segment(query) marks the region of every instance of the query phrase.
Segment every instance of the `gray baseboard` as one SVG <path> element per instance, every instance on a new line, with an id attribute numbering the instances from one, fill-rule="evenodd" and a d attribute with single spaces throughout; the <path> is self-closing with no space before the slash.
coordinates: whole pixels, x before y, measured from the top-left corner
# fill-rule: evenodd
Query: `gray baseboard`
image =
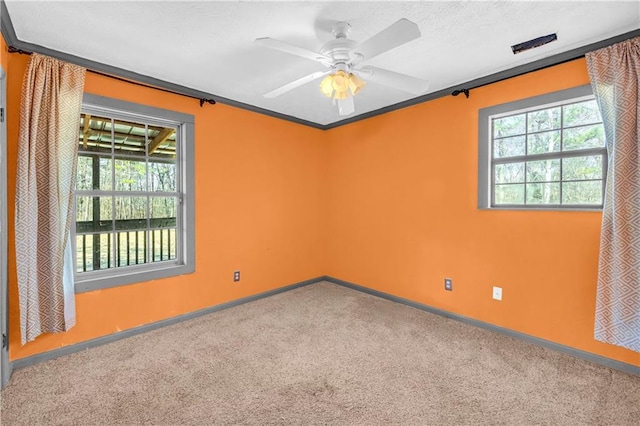
<path id="1" fill-rule="evenodd" d="M 5 389 L 9 382 L 13 369 L 13 367 L 12 363 L 8 361 L 8 357 L 3 357 L 3 358 L 0 362 L 2 362 L 2 373 L 0 379 L 0 389 Z"/>
<path id="2" fill-rule="evenodd" d="M 185 321 L 250 302 L 254 301 L 325 280 L 326 276 L 321 276 L 293 284 L 221 304 L 151 323 L 118 332 L 112 334 L 97 338 L 19 359 L 11 362 L 11 368 L 15 370 L 91 348 L 147 332 L 153 330 Z"/>
<path id="3" fill-rule="evenodd" d="M 412 307 L 471 325 L 506 335 L 578 358 L 640 377 L 640 367 L 601 356 L 526 334 L 426 305 L 329 276 L 321 276 L 229 302 L 152 323 L 71 345 L 16 360 L 10 363 L 10 371 L 26 367 L 62 356 L 98 346 L 198 317 L 264 298 L 322 281 L 326 281 L 375 296 Z"/>
<path id="4" fill-rule="evenodd" d="M 489 323 L 436 308 L 413 301 L 342 280 L 327 276 L 326 281 L 359 291 L 435 314 L 464 323 L 513 337 L 559 352 L 630 374 L 640 376 L 640 367 L 574 348 L 512 330 Z"/>

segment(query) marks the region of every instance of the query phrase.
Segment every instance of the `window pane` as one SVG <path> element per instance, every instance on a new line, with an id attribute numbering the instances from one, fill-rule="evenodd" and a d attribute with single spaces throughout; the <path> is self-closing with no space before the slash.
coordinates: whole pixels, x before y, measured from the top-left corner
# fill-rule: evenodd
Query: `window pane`
<path id="1" fill-rule="evenodd" d="M 151 197 L 151 228 L 152 259 L 153 262 L 168 260 L 176 259 L 176 222 L 178 202 L 178 197 Z"/>
<path id="2" fill-rule="evenodd" d="M 602 155 L 596 155 L 590 156 L 564 158 L 562 161 L 563 172 L 562 173 L 563 180 L 579 180 L 602 179 L 603 174 L 602 159 Z"/>
<path id="3" fill-rule="evenodd" d="M 178 201 L 177 197 L 151 197 L 151 217 L 152 221 L 151 228 L 168 227 L 175 227 L 176 223 Z"/>
<path id="4" fill-rule="evenodd" d="M 160 155 L 164 155 L 169 156 L 175 159 L 177 154 L 177 147 L 176 143 L 177 139 L 177 134 L 175 128 L 173 134 L 167 139 L 166 143 L 161 146 L 156 152 Z"/>
<path id="5" fill-rule="evenodd" d="M 121 191 L 146 191 L 147 186 L 146 171 L 146 162 L 144 161 L 117 159 L 115 161 L 115 176 L 116 190 Z"/>
<path id="6" fill-rule="evenodd" d="M 137 123 L 119 120 L 114 120 L 114 146 L 116 155 L 121 154 L 131 155 L 144 157 L 146 154 L 146 128 L 144 124 Z"/>
<path id="7" fill-rule="evenodd" d="M 76 189 L 79 190 L 92 190 L 92 162 L 91 158 L 84 156 L 79 156 L 78 159 L 77 166 Z"/>
<path id="8" fill-rule="evenodd" d="M 100 205 L 100 221 L 109 221 L 110 223 L 113 216 L 113 211 L 112 206 L 113 198 L 110 196 L 105 196 L 101 197 L 93 197 L 99 199 Z"/>
<path id="9" fill-rule="evenodd" d="M 115 262 L 113 258 L 114 238 L 114 233 L 103 233 L 99 235 L 100 243 L 100 261 L 101 269 L 115 268 Z"/>
<path id="10" fill-rule="evenodd" d="M 118 243 L 117 260 L 117 265 L 120 267 L 147 263 L 146 260 L 147 252 L 146 254 L 147 241 L 146 236 L 148 231 L 142 230 L 135 231 L 117 232 Z"/>
<path id="11" fill-rule="evenodd" d="M 113 260 L 112 250 L 113 244 L 113 233 L 97 233 L 95 234 L 88 234 L 76 235 L 76 272 L 82 272 L 112 268 L 116 266 Z"/>
<path id="12" fill-rule="evenodd" d="M 527 204 L 560 204 L 560 182 L 555 183 L 535 183 L 527 184 L 526 192 Z"/>
<path id="13" fill-rule="evenodd" d="M 493 121 L 493 137 L 497 138 L 524 134 L 526 129 L 526 118 L 525 114 L 520 114 L 512 116 L 495 119 Z"/>
<path id="14" fill-rule="evenodd" d="M 176 129 L 169 127 L 162 128 L 162 127 L 149 128 L 149 137 L 148 146 L 149 156 L 154 158 L 175 159 L 176 151 L 175 147 L 176 137 Z"/>
<path id="15" fill-rule="evenodd" d="M 508 204 L 524 204 L 524 184 L 508 184 L 506 185 L 495 185 L 495 205 Z"/>
<path id="16" fill-rule="evenodd" d="M 79 133 L 79 151 L 84 152 L 110 154 L 112 150 L 111 118 L 95 116 L 88 114 L 82 114 L 81 117 Z"/>
<path id="17" fill-rule="evenodd" d="M 176 189 L 176 163 L 171 163 L 149 162 L 149 177 L 151 186 L 150 190 L 153 191 L 174 192 Z"/>
<path id="18" fill-rule="evenodd" d="M 111 170 L 111 160 L 108 158 L 91 155 L 80 155 L 78 158 L 77 169 L 76 190 L 91 190 L 95 189 L 106 190 L 110 190 L 112 181 Z M 97 162 L 96 168 L 94 169 L 94 162 Z M 94 181 L 96 181 L 96 185 L 94 188 Z M 94 177 L 94 170 L 97 174 Z"/>
<path id="19" fill-rule="evenodd" d="M 517 163 L 511 163 L 501 164 L 495 165 L 494 172 L 495 173 L 494 178 L 495 183 L 513 183 L 524 182 L 524 162 L 519 162 Z"/>
<path id="20" fill-rule="evenodd" d="M 547 132 L 537 133 L 527 136 L 528 150 L 528 154 L 537 154 L 560 151 L 560 131 L 549 131 Z"/>
<path id="21" fill-rule="evenodd" d="M 568 150 L 583 149 L 599 147 L 605 147 L 605 141 L 604 128 L 602 124 L 593 125 L 580 127 L 563 130 L 563 150 L 568 151 Z"/>
<path id="22" fill-rule="evenodd" d="M 93 263 L 92 250 L 93 235 L 76 235 L 76 271 L 81 272 L 94 269 L 92 267 Z"/>
<path id="23" fill-rule="evenodd" d="M 112 166 L 113 162 L 110 158 L 100 157 L 99 160 L 99 170 L 98 168 L 99 176 L 99 187 L 98 189 L 106 191 L 112 189 Z"/>
<path id="24" fill-rule="evenodd" d="M 551 108 L 528 113 L 528 132 L 536 132 L 556 129 L 560 128 L 561 107 L 556 107 L 555 108 Z"/>
<path id="25" fill-rule="evenodd" d="M 92 201 L 93 197 L 77 196 L 76 199 L 76 222 L 88 222 L 93 220 L 93 203 Z M 77 232 L 82 232 L 77 224 L 76 226 Z"/>
<path id="26" fill-rule="evenodd" d="M 543 182 L 560 181 L 560 159 L 555 159 L 553 160 L 546 160 L 527 162 L 527 182 Z"/>
<path id="27" fill-rule="evenodd" d="M 602 181 L 566 182 L 562 183 L 562 200 L 563 204 L 586 204 L 601 205 L 603 201 L 602 198 Z"/>
<path id="28" fill-rule="evenodd" d="M 153 262 L 163 261 L 176 259 L 176 229 L 158 229 L 150 231 L 152 248 L 151 258 Z"/>
<path id="29" fill-rule="evenodd" d="M 147 228 L 147 223 L 146 219 L 147 215 L 147 197 L 132 197 L 125 196 L 121 197 L 115 197 L 116 217 L 116 230 L 143 230 Z"/>
<path id="30" fill-rule="evenodd" d="M 79 142 L 79 150 L 86 149 L 88 148 L 89 134 L 91 119 L 91 115 L 81 114 L 80 118 L 79 139 L 78 144 Z"/>
<path id="31" fill-rule="evenodd" d="M 76 196 L 76 233 L 103 232 L 107 232 L 111 231 L 113 226 L 112 221 L 112 198 L 108 196 L 104 197 Z M 98 216 L 94 218 L 94 211 L 99 212 Z"/>
<path id="32" fill-rule="evenodd" d="M 494 142 L 494 158 L 500 158 L 516 156 L 525 155 L 525 136 L 518 136 L 514 137 L 496 139 Z"/>
<path id="33" fill-rule="evenodd" d="M 142 264 L 147 263 L 147 246 L 148 242 L 147 238 L 148 234 L 148 231 L 136 231 L 132 232 L 129 232 L 129 264 Z"/>
<path id="34" fill-rule="evenodd" d="M 601 121 L 599 109 L 595 100 L 586 101 L 563 106 L 563 127 L 577 126 L 582 125 L 600 122 Z"/>
<path id="35" fill-rule="evenodd" d="M 121 121 L 117 123 L 123 126 L 128 126 L 124 130 L 128 131 L 131 136 L 137 136 L 142 143 L 142 139 L 146 137 L 148 131 L 144 124 L 140 123 L 137 123 Z"/>

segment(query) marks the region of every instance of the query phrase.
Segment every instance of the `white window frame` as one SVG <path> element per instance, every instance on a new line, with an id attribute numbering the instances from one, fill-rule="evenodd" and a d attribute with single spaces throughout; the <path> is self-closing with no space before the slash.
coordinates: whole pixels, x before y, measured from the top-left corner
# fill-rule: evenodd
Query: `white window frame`
<path id="1" fill-rule="evenodd" d="M 493 179 L 492 130 L 492 119 L 532 111 L 594 99 L 591 85 L 585 85 L 482 109 L 479 111 L 478 134 L 478 209 L 508 210 L 551 210 L 574 211 L 602 211 L 602 205 L 584 204 L 537 204 L 493 205 L 494 184 Z M 532 159 L 527 161 L 536 160 L 538 156 L 548 159 L 566 158 L 584 155 L 603 155 L 603 163 L 602 195 L 604 199 L 608 159 L 606 147 L 585 150 L 565 151 L 554 153 L 525 157 Z"/>
<path id="2" fill-rule="evenodd" d="M 75 213 L 71 233 L 71 238 L 74 250 L 75 289 L 76 293 L 96 290 L 191 273 L 195 271 L 195 206 L 194 197 L 195 193 L 194 154 L 194 116 L 187 114 L 85 93 L 83 97 L 82 113 L 149 124 L 169 125 L 177 129 L 176 148 L 178 166 L 176 180 L 176 190 L 179 194 L 179 212 L 176 224 L 176 234 L 177 242 L 176 259 L 172 260 L 111 268 L 102 270 L 77 273 L 76 268 L 76 257 Z"/>

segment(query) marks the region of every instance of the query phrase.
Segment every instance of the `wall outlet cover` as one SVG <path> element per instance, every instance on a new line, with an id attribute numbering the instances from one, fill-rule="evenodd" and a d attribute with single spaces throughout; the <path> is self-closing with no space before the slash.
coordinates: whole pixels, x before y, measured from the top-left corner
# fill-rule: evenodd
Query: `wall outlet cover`
<path id="1" fill-rule="evenodd" d="M 241 281 L 240 280 L 240 271 L 234 271 L 233 280 L 235 282 Z"/>
<path id="2" fill-rule="evenodd" d="M 493 289 L 493 299 L 501 301 L 502 299 L 502 289 L 503 288 L 494 286 Z"/>
<path id="3" fill-rule="evenodd" d="M 448 278 L 445 278 L 444 280 L 444 284 L 445 290 L 450 291 L 452 291 L 452 279 Z"/>

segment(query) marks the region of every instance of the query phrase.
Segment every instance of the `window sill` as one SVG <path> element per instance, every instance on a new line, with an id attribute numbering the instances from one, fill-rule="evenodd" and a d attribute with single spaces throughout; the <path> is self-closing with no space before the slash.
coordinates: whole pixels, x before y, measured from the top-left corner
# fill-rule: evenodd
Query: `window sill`
<path id="1" fill-rule="evenodd" d="M 92 277 L 84 277 L 79 280 L 76 276 L 75 289 L 75 293 L 81 293 L 127 285 L 193 273 L 196 267 L 192 264 L 180 264 L 174 263 L 161 267 L 155 265 L 152 269 L 145 267 L 129 267 L 118 270 L 104 271 L 108 274 L 97 274 Z"/>
<path id="2" fill-rule="evenodd" d="M 595 212 L 602 213 L 602 208 L 594 207 L 583 208 L 575 207 L 565 207 L 567 208 L 559 207 L 516 207 L 514 206 L 502 207 L 478 207 L 478 210 L 485 211 L 493 210 L 496 211 L 540 211 L 567 212 Z"/>

